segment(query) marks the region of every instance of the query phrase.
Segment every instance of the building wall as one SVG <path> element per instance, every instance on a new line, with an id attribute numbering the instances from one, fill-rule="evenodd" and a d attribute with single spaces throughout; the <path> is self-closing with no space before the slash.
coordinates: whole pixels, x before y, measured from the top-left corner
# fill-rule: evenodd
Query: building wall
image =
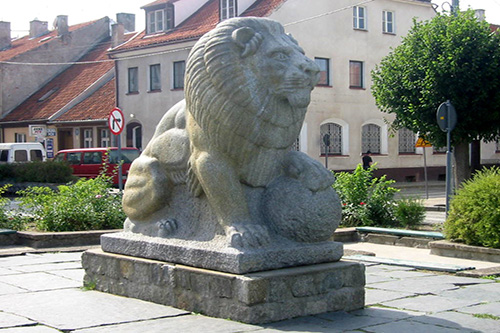
<path id="1" fill-rule="evenodd" d="M 316 0 L 313 6 L 304 6 L 304 0 L 289 0 L 269 18 L 279 20 L 305 50 L 307 56 L 313 59 L 317 57 L 330 59 L 330 87 L 319 86 L 315 88 L 306 118 L 307 129 L 306 142 L 302 142 L 300 149 L 321 162 L 326 158 L 320 154 L 320 125 L 326 122 L 345 123 L 343 130 L 347 131 L 342 156 L 329 157 L 328 167 L 335 170 L 353 169 L 361 160 L 361 128 L 364 124 L 375 123 L 381 127 L 382 137 L 381 154 L 373 157 L 379 168 L 401 168 L 423 166 L 423 149 L 418 149 L 414 155 L 400 155 L 398 148 L 398 136 L 390 137 L 389 129 L 384 119 L 393 120 L 393 116 L 380 112 L 376 106 L 370 90 L 371 84 L 370 73 L 392 47 L 396 47 L 412 25 L 413 16 L 425 21 L 436 15 L 430 4 L 417 1 L 377 0 L 361 5 L 366 8 L 367 30 L 357 30 L 353 28 L 353 5 L 360 2 L 352 0 Z M 364 62 L 364 89 L 349 89 L 349 64 L 351 60 Z M 382 14 L 383 10 L 395 12 L 395 34 L 382 33 Z M 427 164 L 431 166 L 444 165 L 444 156 L 431 153 L 433 149 L 426 149 Z M 321 13 L 332 13 L 314 19 Z M 294 23 L 305 18 L 313 18 L 303 22 Z"/>
<path id="2" fill-rule="evenodd" d="M 65 63 L 77 60 L 89 51 L 98 43 L 109 36 L 109 19 L 106 17 L 92 24 L 71 32 L 69 36 L 65 36 L 65 38 L 54 37 L 37 48 L 10 59 L 11 62 L 34 63 Z M 58 74 L 67 68 L 70 65 L 52 66 L 37 66 L 2 64 L 0 70 L 0 88 L 1 114 L 6 114 L 47 83 Z"/>

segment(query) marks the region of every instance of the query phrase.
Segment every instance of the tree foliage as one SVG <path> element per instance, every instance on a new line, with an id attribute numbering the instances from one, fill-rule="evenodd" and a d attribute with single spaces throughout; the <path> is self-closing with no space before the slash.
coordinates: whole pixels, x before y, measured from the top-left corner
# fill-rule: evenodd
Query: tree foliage
<path id="1" fill-rule="evenodd" d="M 400 45 L 384 58 L 372 73 L 373 82 L 372 91 L 377 105 L 383 112 L 396 114 L 396 118 L 392 125 L 394 129 L 405 127 L 413 131 L 425 134 L 427 139 L 436 146 L 446 146 L 446 134 L 439 129 L 436 120 L 436 110 L 443 101 L 450 100 L 457 111 L 457 126 L 452 132 L 452 140 L 454 144 L 467 143 L 479 139 L 487 141 L 495 140 L 500 137 L 500 34 L 492 32 L 488 23 L 476 19 L 472 10 L 455 15 L 438 15 L 429 21 L 423 22 L 414 21 L 414 25 Z"/>

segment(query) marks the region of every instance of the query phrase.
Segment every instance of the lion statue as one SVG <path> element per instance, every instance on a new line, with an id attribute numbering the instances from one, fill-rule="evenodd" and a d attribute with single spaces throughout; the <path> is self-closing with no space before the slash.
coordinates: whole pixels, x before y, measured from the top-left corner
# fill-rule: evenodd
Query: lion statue
<path id="1" fill-rule="evenodd" d="M 160 237 L 190 237 L 207 224 L 216 223 L 210 230 L 225 235 L 228 245 L 237 248 L 256 248 L 267 246 L 277 236 L 304 242 L 314 242 L 328 239 L 340 222 L 340 204 L 335 192 L 331 187 L 334 181 L 333 175 L 319 163 L 301 152 L 290 151 L 300 132 L 312 90 L 318 81 L 319 69 L 315 63 L 306 57 L 296 41 L 286 33 L 277 21 L 259 18 L 234 18 L 221 23 L 196 43 L 187 60 L 185 79 L 185 98 L 166 113 L 158 125 L 153 137 L 139 158 L 133 162 L 124 191 L 123 208 L 128 217 L 124 230 Z"/>

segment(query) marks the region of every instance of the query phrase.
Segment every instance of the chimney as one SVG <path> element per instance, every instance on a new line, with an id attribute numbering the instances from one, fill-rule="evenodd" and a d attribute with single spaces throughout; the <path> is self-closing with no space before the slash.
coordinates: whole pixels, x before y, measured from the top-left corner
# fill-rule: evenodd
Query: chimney
<path id="1" fill-rule="evenodd" d="M 475 17 L 480 21 L 484 21 L 485 19 L 485 10 L 483 9 L 479 9 L 475 10 Z"/>
<path id="2" fill-rule="evenodd" d="M 9 22 L 0 21 L 0 50 L 3 50 L 11 47 L 11 23 Z"/>
<path id="3" fill-rule="evenodd" d="M 135 31 L 135 14 L 125 13 L 117 13 L 116 16 L 117 20 L 117 24 L 118 23 L 123 25 L 126 32 L 131 32 Z"/>
<path id="4" fill-rule="evenodd" d="M 125 39 L 124 36 L 125 29 L 123 24 L 119 23 L 115 23 L 117 24 L 112 24 L 111 28 L 112 38 L 112 48 L 113 48 L 123 43 Z"/>
<path id="5" fill-rule="evenodd" d="M 58 34 L 58 36 L 63 36 L 68 35 L 69 31 L 68 22 L 68 16 L 66 15 L 58 15 L 55 20 L 54 25 L 57 30 Z"/>
<path id="6" fill-rule="evenodd" d="M 49 32 L 48 29 L 48 22 L 35 19 L 36 20 L 31 21 L 30 24 L 30 30 L 29 37 L 32 38 L 41 36 Z"/>

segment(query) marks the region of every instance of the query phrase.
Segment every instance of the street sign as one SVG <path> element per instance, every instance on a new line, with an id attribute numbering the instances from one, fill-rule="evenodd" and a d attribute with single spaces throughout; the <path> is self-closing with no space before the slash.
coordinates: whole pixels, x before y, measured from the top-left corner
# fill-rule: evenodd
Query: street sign
<path id="1" fill-rule="evenodd" d="M 415 147 L 423 148 L 426 147 L 432 147 L 432 144 L 426 140 L 420 137 L 417 141 L 415 145 Z"/>
<path id="2" fill-rule="evenodd" d="M 456 111 L 453 105 L 448 101 L 441 104 L 438 108 L 436 118 L 437 116 L 437 122 L 441 130 L 445 132 L 451 131 L 455 128 L 457 121 L 457 116 Z"/>
<path id="3" fill-rule="evenodd" d="M 115 135 L 119 135 L 123 130 L 125 121 L 124 122 L 124 117 L 122 111 L 118 108 L 114 108 L 110 113 L 108 117 L 108 126 L 111 132 Z"/>

